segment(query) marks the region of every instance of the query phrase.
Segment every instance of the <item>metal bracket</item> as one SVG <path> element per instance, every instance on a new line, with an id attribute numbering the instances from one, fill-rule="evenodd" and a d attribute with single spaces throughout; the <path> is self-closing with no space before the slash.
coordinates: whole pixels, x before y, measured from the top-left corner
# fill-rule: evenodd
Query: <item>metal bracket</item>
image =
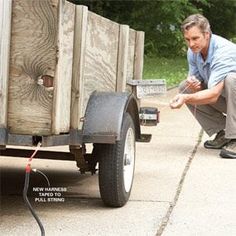
<path id="1" fill-rule="evenodd" d="M 150 142 L 152 137 L 152 135 L 150 134 L 141 134 L 140 140 L 139 138 L 137 141 L 138 142 Z"/>
<path id="2" fill-rule="evenodd" d="M 6 128 L 0 128 L 0 146 L 4 147 L 7 143 L 7 141 L 8 133 Z"/>
<path id="3" fill-rule="evenodd" d="M 89 171 L 89 166 L 85 159 L 86 149 L 85 150 L 85 145 L 81 146 L 83 147 L 75 146 L 71 145 L 70 148 L 70 153 L 72 153 L 74 155 L 76 163 L 78 168 L 80 168 L 80 171 L 82 174 L 86 172 L 87 171 Z"/>
<path id="4" fill-rule="evenodd" d="M 149 97 L 153 97 L 159 95 L 157 94 L 162 94 L 166 93 L 166 81 L 163 79 L 158 79 L 154 80 L 131 80 L 127 81 L 127 84 L 130 85 L 136 89 L 137 98 L 139 99 Z"/>

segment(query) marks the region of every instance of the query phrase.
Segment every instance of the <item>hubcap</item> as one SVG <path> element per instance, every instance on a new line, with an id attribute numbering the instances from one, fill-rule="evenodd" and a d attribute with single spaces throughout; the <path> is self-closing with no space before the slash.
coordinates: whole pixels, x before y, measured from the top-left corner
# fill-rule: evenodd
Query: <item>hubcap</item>
<path id="1" fill-rule="evenodd" d="M 124 183 L 125 191 L 128 192 L 130 191 L 132 183 L 134 171 L 135 152 L 135 145 L 134 132 L 132 128 L 129 128 L 126 135 L 124 151 L 124 168 L 123 166 Z"/>

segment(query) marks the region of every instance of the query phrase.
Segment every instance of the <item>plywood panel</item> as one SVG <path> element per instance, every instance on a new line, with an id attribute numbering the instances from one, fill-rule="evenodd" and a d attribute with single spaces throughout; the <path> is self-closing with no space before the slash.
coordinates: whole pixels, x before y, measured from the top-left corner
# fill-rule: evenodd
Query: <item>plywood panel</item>
<path id="1" fill-rule="evenodd" d="M 84 111 L 89 97 L 91 93 L 95 90 L 102 91 L 116 91 L 116 82 L 117 62 L 118 52 L 119 30 L 119 26 L 118 24 L 91 12 L 89 12 L 88 17 L 88 22 L 86 44 L 85 58 L 84 71 L 84 100 L 83 109 Z"/>
<path id="2" fill-rule="evenodd" d="M 8 124 L 10 132 L 15 133 L 28 134 L 51 134 L 51 123 L 52 105 L 53 91 L 48 89 L 42 85 L 42 75 L 49 75 L 51 79 L 55 77 L 57 38 L 57 21 L 58 17 L 57 12 L 57 2 L 44 0 L 38 1 L 31 1 L 13 0 L 13 12 L 11 41 L 10 64 L 9 96 Z"/>
<path id="3" fill-rule="evenodd" d="M 6 128 L 7 126 L 7 110 L 8 90 L 9 68 L 9 59 L 10 43 L 11 21 L 11 12 L 12 2 L 11 0 L 7 1 L 3 0 L 0 0 L 0 128 Z"/>
<path id="4" fill-rule="evenodd" d="M 72 68 L 73 42 L 73 36 L 74 22 L 72 5 L 63 0 L 42 0 L 38 1 L 32 0 L 14 0 L 12 11 L 13 16 L 12 23 L 11 41 L 10 62 L 10 68 L 8 114 L 8 126 L 11 133 L 39 135 L 48 135 L 61 132 L 66 132 L 69 130 L 70 116 L 70 100 Z"/>

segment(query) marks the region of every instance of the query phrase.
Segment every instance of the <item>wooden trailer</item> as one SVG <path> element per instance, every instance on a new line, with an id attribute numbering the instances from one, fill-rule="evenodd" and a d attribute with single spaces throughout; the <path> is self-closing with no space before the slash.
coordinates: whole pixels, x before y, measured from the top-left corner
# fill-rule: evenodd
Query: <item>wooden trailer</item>
<path id="1" fill-rule="evenodd" d="M 12 149 L 7 145 L 24 146 L 35 146 L 40 142 L 42 146 L 70 145 L 70 153 L 55 156 L 53 152 L 38 152 L 38 157 L 59 159 L 62 155 L 68 159 L 75 160 L 81 172 L 90 171 L 95 172 L 95 166 L 99 162 L 99 183 L 101 196 L 105 204 L 112 206 L 122 206 L 127 202 L 131 190 L 133 178 L 135 154 L 135 141 L 145 140 L 145 136 L 140 134 L 139 111 L 135 88 L 141 85 L 143 62 L 144 40 L 144 32 L 132 30 L 128 25 L 122 25 L 100 16 L 88 10 L 87 6 L 75 5 L 64 0 L 7 0 L 0 0 L 0 39 L 1 43 L 0 62 L 0 154 L 5 155 L 27 156 L 27 150 Z M 146 84 L 146 94 L 165 92 L 165 82 L 161 80 Z M 86 154 L 85 143 L 93 143 L 94 147 L 92 154 Z"/>

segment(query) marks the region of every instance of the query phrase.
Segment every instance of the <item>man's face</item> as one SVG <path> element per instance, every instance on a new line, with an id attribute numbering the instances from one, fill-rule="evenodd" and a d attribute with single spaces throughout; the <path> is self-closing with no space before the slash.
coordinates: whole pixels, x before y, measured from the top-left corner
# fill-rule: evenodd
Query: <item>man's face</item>
<path id="1" fill-rule="evenodd" d="M 189 29 L 184 31 L 184 37 L 186 41 L 188 46 L 194 53 L 198 53 L 200 52 L 204 54 L 206 54 L 208 49 L 210 34 L 209 32 L 203 32 L 196 26 L 194 26 Z"/>

